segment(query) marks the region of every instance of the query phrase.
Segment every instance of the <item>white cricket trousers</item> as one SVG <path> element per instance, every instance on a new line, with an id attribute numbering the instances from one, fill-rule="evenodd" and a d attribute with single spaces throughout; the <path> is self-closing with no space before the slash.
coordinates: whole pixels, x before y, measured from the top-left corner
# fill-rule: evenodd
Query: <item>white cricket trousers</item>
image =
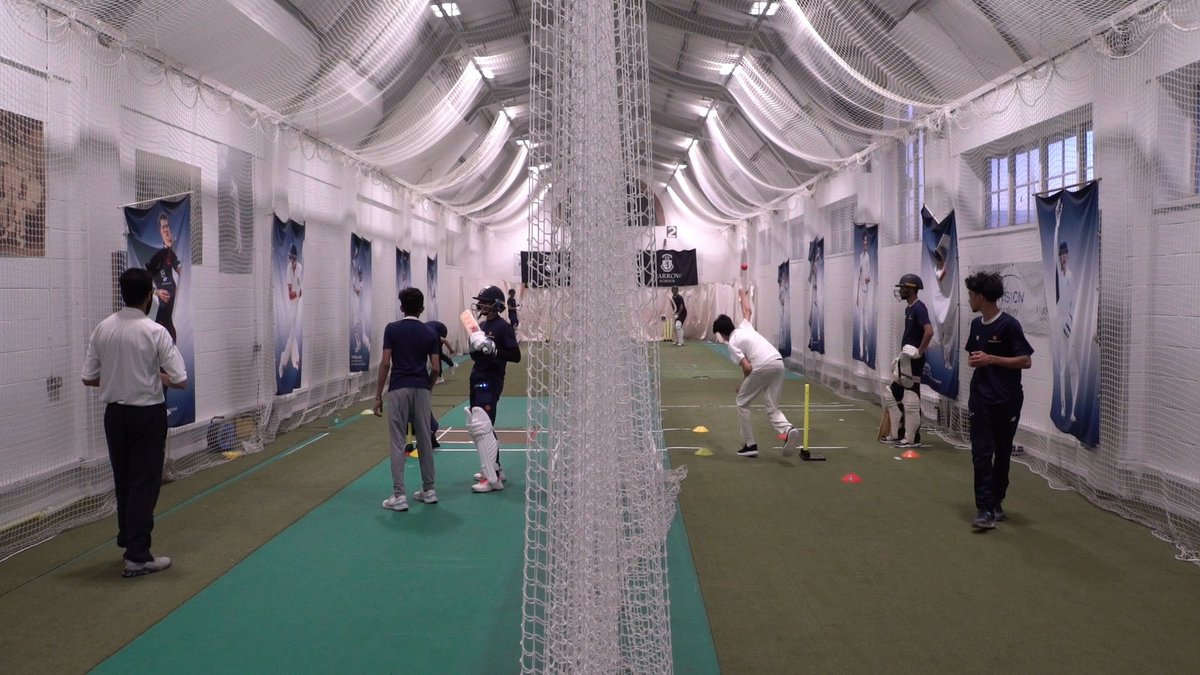
<path id="1" fill-rule="evenodd" d="M 785 378 L 786 370 L 782 360 L 777 360 L 766 363 L 752 370 L 749 376 L 744 380 L 736 398 L 741 433 L 744 444 L 748 446 L 755 445 L 751 421 L 751 405 L 760 395 L 764 395 L 768 418 L 777 433 L 786 433 L 792 426 L 778 406 L 778 402 Z"/>

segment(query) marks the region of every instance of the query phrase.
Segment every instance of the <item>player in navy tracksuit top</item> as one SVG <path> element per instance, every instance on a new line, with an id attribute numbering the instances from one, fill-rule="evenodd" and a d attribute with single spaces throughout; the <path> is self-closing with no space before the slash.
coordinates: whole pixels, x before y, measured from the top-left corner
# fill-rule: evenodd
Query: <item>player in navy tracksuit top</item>
<path id="1" fill-rule="evenodd" d="M 494 430 L 498 404 L 503 388 L 507 363 L 520 363 L 521 353 L 514 329 L 500 314 L 507 306 L 504 294 L 497 286 L 488 286 L 475 295 L 476 309 L 481 315 L 479 326 L 481 334 L 470 338 L 470 355 L 474 363 L 470 374 L 469 413 L 468 428 L 481 455 L 482 470 L 476 477 L 477 481 L 472 490 L 480 493 L 503 489 L 503 472 L 499 464 L 498 443 Z"/>
<path id="2" fill-rule="evenodd" d="M 996 302 L 1003 294 L 1003 281 L 997 273 L 978 272 L 965 279 L 971 309 L 982 315 L 973 319 L 965 347 L 968 354 L 968 365 L 975 369 L 971 380 L 968 406 L 974 475 L 975 500 L 978 511 L 972 525 L 979 529 L 993 529 L 996 522 L 1007 519 L 1002 506 L 1009 482 L 1010 459 L 1023 403 L 1021 370 L 1031 367 L 1032 348 L 1026 339 L 1019 321 L 998 308 Z"/>

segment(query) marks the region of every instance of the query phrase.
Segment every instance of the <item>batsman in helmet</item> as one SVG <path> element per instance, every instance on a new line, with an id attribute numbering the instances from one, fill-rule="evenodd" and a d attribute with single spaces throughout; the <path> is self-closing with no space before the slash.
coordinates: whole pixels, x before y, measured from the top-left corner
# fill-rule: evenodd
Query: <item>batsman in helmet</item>
<path id="1" fill-rule="evenodd" d="M 471 374 L 467 426 L 480 456 L 481 471 L 475 475 L 476 482 L 471 488 L 478 493 L 492 492 L 504 489 L 504 473 L 499 461 L 499 444 L 494 428 L 498 404 L 503 388 L 507 363 L 520 363 L 521 353 L 513 326 L 500 315 L 508 308 L 504 292 L 496 286 L 487 286 L 474 297 L 474 313 L 478 315 L 478 323 L 470 310 L 463 312 L 462 319 L 468 334 L 469 353 L 473 363 Z"/>
<path id="2" fill-rule="evenodd" d="M 901 448 L 916 447 L 920 445 L 918 432 L 921 420 L 920 401 L 920 383 L 925 364 L 925 353 L 933 336 L 933 328 L 926 305 L 917 297 L 923 286 L 922 278 L 914 273 L 903 274 L 895 287 L 894 295 L 897 299 L 906 303 L 900 354 L 893 363 L 892 381 L 890 385 L 890 396 L 885 396 L 890 425 L 888 435 L 880 438 L 881 442 L 892 443 Z"/>

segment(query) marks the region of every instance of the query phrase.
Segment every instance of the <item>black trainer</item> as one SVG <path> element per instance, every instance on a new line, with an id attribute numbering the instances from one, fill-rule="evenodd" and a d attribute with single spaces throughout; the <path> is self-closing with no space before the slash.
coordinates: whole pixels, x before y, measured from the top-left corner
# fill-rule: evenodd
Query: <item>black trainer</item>
<path id="1" fill-rule="evenodd" d="M 736 452 L 740 456 L 753 458 L 758 456 L 758 449 L 756 444 L 752 445 L 744 446 Z"/>
<path id="2" fill-rule="evenodd" d="M 1007 516 L 1001 505 L 998 505 L 994 508 L 993 515 L 995 522 L 1004 522 L 1007 520 Z"/>
<path id="3" fill-rule="evenodd" d="M 991 511 L 979 510 L 975 519 L 971 522 L 974 528 L 982 530 L 989 530 L 995 528 L 995 523 L 996 523 L 994 515 Z"/>

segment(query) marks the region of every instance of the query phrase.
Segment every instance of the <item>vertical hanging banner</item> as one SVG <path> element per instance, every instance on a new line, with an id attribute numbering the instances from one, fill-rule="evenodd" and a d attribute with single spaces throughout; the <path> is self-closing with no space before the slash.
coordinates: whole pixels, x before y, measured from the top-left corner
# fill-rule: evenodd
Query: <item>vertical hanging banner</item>
<path id="1" fill-rule="evenodd" d="M 398 248 L 396 250 L 396 285 L 397 295 L 402 290 L 411 286 L 411 255 L 409 251 Z M 396 306 L 396 320 L 401 319 L 403 315 L 397 296 Z"/>
<path id="2" fill-rule="evenodd" d="M 218 154 L 217 188 L 219 269 L 221 273 L 236 274 L 249 274 L 253 272 L 254 232 L 253 157 L 247 152 L 226 146 L 220 146 Z"/>
<path id="3" fill-rule="evenodd" d="M 852 358 L 865 363 L 870 368 L 875 368 L 876 338 L 875 296 L 878 285 L 877 276 L 878 258 L 877 254 L 878 240 L 878 226 L 874 224 L 857 224 L 853 224 L 853 239 L 855 267 L 853 321 L 852 350 Z"/>
<path id="4" fill-rule="evenodd" d="M 810 299 L 808 322 L 809 330 L 808 350 L 823 354 L 825 353 L 824 336 L 823 296 L 824 292 L 824 238 L 817 238 L 810 242 L 808 251 Z"/>
<path id="5" fill-rule="evenodd" d="M 370 359 L 371 303 L 371 242 L 352 233 L 350 249 L 351 327 L 349 361 L 350 372 L 365 372 L 369 369 Z"/>
<path id="6" fill-rule="evenodd" d="M 1097 328 L 1100 255 L 1098 191 L 1100 186 L 1094 181 L 1074 192 L 1062 191 L 1047 197 L 1037 197 L 1037 211 L 1041 237 L 1047 303 L 1050 309 L 1051 352 L 1054 369 L 1050 418 L 1059 430 L 1077 437 L 1083 444 L 1092 447 L 1098 445 L 1100 428 L 1099 343 Z"/>
<path id="7" fill-rule="evenodd" d="M 778 296 L 780 306 L 779 317 L 780 317 L 778 342 L 777 347 L 781 355 L 786 358 L 791 355 L 792 350 L 791 339 L 790 310 L 790 260 L 786 260 L 779 265 L 777 274 Z"/>
<path id="8" fill-rule="evenodd" d="M 434 257 L 427 257 L 427 280 L 428 286 L 425 305 L 426 306 L 425 317 L 427 321 L 433 321 L 438 320 L 437 301 L 438 275 L 438 262 L 436 254 Z"/>
<path id="9" fill-rule="evenodd" d="M 956 220 L 953 210 L 940 223 L 923 206 L 921 214 L 923 227 L 922 242 L 921 276 L 926 289 L 922 293 L 932 311 L 930 319 L 934 329 L 934 336 L 925 353 L 926 362 L 921 382 L 938 393 L 952 399 L 957 398 L 959 367 L 959 296 L 960 290 Z"/>
<path id="10" fill-rule="evenodd" d="M 285 222 L 273 215 L 272 264 L 274 285 L 275 345 L 277 382 L 276 395 L 288 394 L 301 386 L 302 380 L 303 324 L 303 272 L 305 226 L 290 220 Z"/>
<path id="11" fill-rule="evenodd" d="M 159 308 L 152 318 L 167 329 L 184 359 L 189 381 L 186 390 L 166 389 L 168 426 L 177 427 L 195 422 L 195 394 L 197 381 L 194 360 L 194 340 L 191 307 L 191 295 L 194 290 L 191 274 L 190 196 L 175 202 L 157 201 L 145 209 L 126 207 L 124 211 L 127 227 L 129 266 L 143 267 L 151 272 Z"/>

